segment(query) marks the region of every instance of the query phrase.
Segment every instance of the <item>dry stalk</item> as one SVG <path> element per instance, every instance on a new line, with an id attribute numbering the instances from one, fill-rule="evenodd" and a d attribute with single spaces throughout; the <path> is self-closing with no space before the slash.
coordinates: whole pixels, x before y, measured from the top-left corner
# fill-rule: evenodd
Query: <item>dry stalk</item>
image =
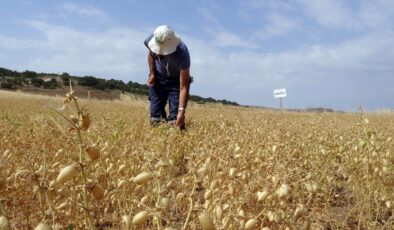
<path id="1" fill-rule="evenodd" d="M 182 230 L 186 229 L 188 223 L 193 209 L 193 196 L 196 188 L 197 182 L 197 177 L 195 173 L 194 175 L 194 181 L 193 188 L 192 190 L 189 198 L 190 200 L 188 215 L 187 216 L 184 224 Z"/>

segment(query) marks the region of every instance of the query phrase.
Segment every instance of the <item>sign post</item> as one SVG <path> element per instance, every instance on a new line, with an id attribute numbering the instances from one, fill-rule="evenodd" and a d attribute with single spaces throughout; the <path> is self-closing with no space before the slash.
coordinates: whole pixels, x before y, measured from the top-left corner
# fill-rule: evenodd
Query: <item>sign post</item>
<path id="1" fill-rule="evenodd" d="M 282 98 L 286 97 L 287 96 L 286 89 L 284 88 L 281 89 L 275 89 L 274 92 L 274 96 L 275 98 L 279 98 L 280 104 L 280 108 L 282 113 Z"/>

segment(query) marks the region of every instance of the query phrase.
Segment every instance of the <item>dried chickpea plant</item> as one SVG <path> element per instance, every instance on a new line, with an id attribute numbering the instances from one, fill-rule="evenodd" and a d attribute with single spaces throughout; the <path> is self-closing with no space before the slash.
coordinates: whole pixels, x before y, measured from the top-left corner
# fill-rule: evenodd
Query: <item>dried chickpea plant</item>
<path id="1" fill-rule="evenodd" d="M 188 133 L 165 126 L 152 128 L 148 121 L 148 103 L 144 100 L 125 98 L 118 101 L 82 100 L 71 88 L 65 99 L 65 107 L 61 110 L 45 109 L 49 102 L 59 108 L 63 103 L 62 99 L 7 92 L 0 92 L 0 229 L 157 229 L 161 230 L 180 229 L 265 229 L 394 229 L 393 207 L 394 197 L 394 114 L 387 113 L 296 113 L 214 105 L 203 105 L 191 104 L 188 111 Z"/>

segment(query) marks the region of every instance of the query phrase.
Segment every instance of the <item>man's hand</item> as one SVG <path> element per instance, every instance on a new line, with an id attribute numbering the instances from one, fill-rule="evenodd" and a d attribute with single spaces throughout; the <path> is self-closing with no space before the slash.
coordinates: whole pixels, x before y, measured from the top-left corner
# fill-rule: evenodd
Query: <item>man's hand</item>
<path id="1" fill-rule="evenodd" d="M 182 111 L 178 111 L 177 118 L 175 124 L 176 127 L 180 127 L 180 128 L 184 127 L 185 121 L 185 110 L 180 110 Z"/>
<path id="2" fill-rule="evenodd" d="M 190 84 L 189 80 L 190 78 L 189 69 L 185 69 L 180 71 L 180 84 L 179 103 L 179 110 L 177 115 L 177 119 L 175 125 L 181 129 L 185 129 L 185 110 L 187 105 L 189 94 L 189 84 Z"/>
<path id="3" fill-rule="evenodd" d="M 147 84 L 148 87 L 152 87 L 154 85 L 155 81 L 155 76 L 152 72 L 152 74 L 150 74 L 148 79 Z"/>

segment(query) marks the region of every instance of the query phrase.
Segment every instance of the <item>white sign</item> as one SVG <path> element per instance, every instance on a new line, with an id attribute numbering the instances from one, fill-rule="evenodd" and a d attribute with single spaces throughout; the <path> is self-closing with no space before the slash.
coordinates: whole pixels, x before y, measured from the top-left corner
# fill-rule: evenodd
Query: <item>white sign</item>
<path id="1" fill-rule="evenodd" d="M 280 89 L 275 89 L 274 92 L 274 97 L 277 98 L 282 98 L 287 96 L 286 91 L 286 89 L 284 88 Z"/>

